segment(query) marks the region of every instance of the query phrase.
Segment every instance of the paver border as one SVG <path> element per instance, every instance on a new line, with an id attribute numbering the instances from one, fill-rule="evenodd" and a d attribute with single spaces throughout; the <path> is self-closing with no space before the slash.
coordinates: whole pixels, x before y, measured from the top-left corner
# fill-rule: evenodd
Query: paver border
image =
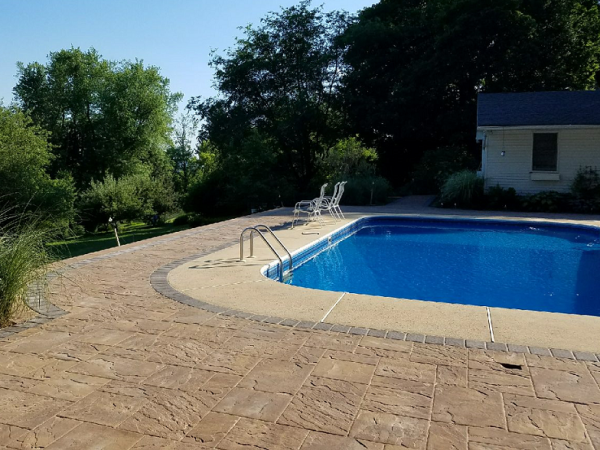
<path id="1" fill-rule="evenodd" d="M 29 284 L 27 295 L 25 300 L 26 306 L 38 314 L 29 320 L 4 328 L 0 328 L 0 339 L 13 335 L 49 322 L 59 317 L 69 314 L 69 312 L 51 303 L 46 297 L 45 286 L 54 279 L 60 276 L 64 273 L 70 270 L 79 268 L 89 264 L 108 259 L 124 254 L 134 252 L 159 245 L 202 233 L 206 227 L 197 227 L 189 230 L 185 230 L 176 236 L 171 235 L 148 242 L 135 245 L 132 243 L 130 247 L 104 254 L 80 260 L 51 271 L 46 274 L 46 282 L 40 282 Z M 214 224 L 218 228 L 227 221 Z M 212 249 L 211 251 L 216 251 L 219 249 Z M 249 216 L 241 216 L 241 218 Z M 232 245 L 231 243 L 226 246 Z"/>
<path id="2" fill-rule="evenodd" d="M 576 351 L 561 349 L 546 348 L 486 341 L 478 341 L 439 336 L 400 332 L 395 330 L 386 330 L 347 326 L 345 325 L 322 322 L 301 321 L 296 319 L 248 313 L 240 310 L 222 307 L 193 298 L 173 288 L 168 281 L 168 276 L 171 271 L 180 266 L 194 260 L 234 245 L 238 241 L 231 241 L 208 251 L 176 260 L 162 266 L 153 272 L 150 277 L 150 283 L 157 292 L 166 297 L 183 304 L 225 316 L 294 328 L 336 332 L 346 334 L 380 337 L 380 338 L 413 342 L 467 348 L 475 348 L 487 350 L 550 356 L 567 359 L 592 362 L 600 362 L 600 355 L 589 352 Z"/>

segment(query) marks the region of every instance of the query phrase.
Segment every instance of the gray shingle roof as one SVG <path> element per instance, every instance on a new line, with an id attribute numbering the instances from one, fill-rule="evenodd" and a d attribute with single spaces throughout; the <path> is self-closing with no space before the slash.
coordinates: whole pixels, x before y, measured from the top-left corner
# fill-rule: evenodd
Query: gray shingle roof
<path id="1" fill-rule="evenodd" d="M 565 91 L 517 93 L 478 94 L 478 127 L 495 126 L 583 125 L 600 125 L 600 90 L 594 91 Z"/>

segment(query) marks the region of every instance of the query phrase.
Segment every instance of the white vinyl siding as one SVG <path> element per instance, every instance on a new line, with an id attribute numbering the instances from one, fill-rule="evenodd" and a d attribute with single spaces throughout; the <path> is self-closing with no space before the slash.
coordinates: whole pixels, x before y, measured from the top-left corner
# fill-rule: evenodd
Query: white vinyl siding
<path id="1" fill-rule="evenodd" d="M 485 163 L 484 172 L 486 189 L 498 185 L 505 188 L 513 187 L 518 193 L 525 194 L 534 193 L 547 190 L 553 190 L 561 192 L 569 192 L 571 184 L 579 168 L 583 166 L 597 167 L 600 171 L 600 126 L 599 128 L 531 130 L 500 129 L 494 130 L 486 130 L 485 151 L 484 159 Z M 557 133 L 557 146 L 558 152 L 556 172 L 559 176 L 559 180 L 532 180 L 533 146 L 533 133 Z"/>

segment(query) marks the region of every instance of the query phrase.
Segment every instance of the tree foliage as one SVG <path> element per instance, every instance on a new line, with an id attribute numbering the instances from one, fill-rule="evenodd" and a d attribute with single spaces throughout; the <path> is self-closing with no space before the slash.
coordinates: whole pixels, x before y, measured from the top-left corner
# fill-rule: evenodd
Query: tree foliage
<path id="1" fill-rule="evenodd" d="M 215 84 L 220 96 L 204 100 L 196 98 L 189 104 L 204 121 L 200 139 L 208 140 L 218 148 L 222 161 L 235 160 L 240 164 L 235 176 L 242 179 L 255 163 L 246 159 L 248 155 L 258 156 L 252 148 L 259 139 L 264 143 L 260 158 L 264 178 L 272 177 L 278 173 L 303 189 L 315 174 L 317 157 L 336 140 L 339 132 L 339 109 L 333 108 L 343 68 L 342 50 L 334 40 L 347 23 L 346 15 L 336 12 L 324 13 L 322 7 L 311 8 L 309 1 L 303 0 L 297 5 L 266 16 L 258 27 L 246 27 L 234 47 L 229 49 L 224 56 L 214 55 L 211 64 L 215 71 Z"/>
<path id="2" fill-rule="evenodd" d="M 45 223 L 50 221 L 59 226 L 65 227 L 74 219 L 74 205 L 75 193 L 72 181 L 69 176 L 53 179 L 47 174 L 46 169 L 52 162 L 51 146 L 48 142 L 48 133 L 39 127 L 32 124 L 31 119 L 18 109 L 0 107 L 0 205 L 16 214 L 27 212 L 34 212 L 41 217 L 41 222 Z"/>
<path id="3" fill-rule="evenodd" d="M 156 214 L 160 215 L 172 211 L 174 207 L 174 199 L 173 192 L 168 183 L 163 180 L 154 180 L 147 174 L 139 173 L 118 179 L 109 174 L 101 181 L 92 181 L 89 189 L 81 194 L 80 205 L 83 222 L 90 229 L 94 229 L 99 225 L 108 223 L 109 219 L 115 222 L 129 221 L 142 218 Z"/>
<path id="4" fill-rule="evenodd" d="M 411 174 L 411 181 L 408 186 L 412 194 L 437 194 L 446 181 L 451 175 L 464 169 L 475 170 L 478 164 L 476 159 L 469 153 L 467 147 L 455 147 L 449 146 L 425 151 Z"/>
<path id="5" fill-rule="evenodd" d="M 508 92 L 575 89 L 589 89 L 595 87 L 600 53 L 600 23 L 598 2 L 594 0 L 434 0 L 426 2 L 419 0 L 382 0 L 373 6 L 362 11 L 357 20 L 340 36 L 340 44 L 347 49 L 345 60 L 349 67 L 344 78 L 344 102 L 349 118 L 349 128 L 379 150 L 382 170 L 392 179 L 400 183 L 424 151 L 442 146 L 465 146 L 476 152 L 473 136 L 476 119 L 476 97 L 479 92 Z"/>
<path id="6" fill-rule="evenodd" d="M 375 149 L 364 146 L 357 136 L 339 140 L 331 147 L 321 161 L 320 166 L 323 179 L 327 180 L 332 194 L 337 182 L 346 181 L 345 189 L 341 200 L 342 204 L 358 205 L 377 204 L 385 203 L 390 192 L 390 184 L 386 179 L 376 175 L 376 163 L 379 157 Z"/>
<path id="7" fill-rule="evenodd" d="M 14 94 L 20 111 L 3 108 L 0 112 L 0 196 L 13 204 L 45 211 L 67 224 L 73 217 L 73 199 L 78 191 L 80 214 L 88 224 L 96 225 L 109 219 L 128 220 L 172 210 L 180 198 L 187 211 L 211 214 L 230 214 L 286 203 L 315 194 L 319 182 L 348 180 L 344 200 L 359 204 L 384 201 L 391 187 L 376 169 L 399 186 L 412 179 L 413 191 L 428 192 L 441 188 L 452 173 L 475 168 L 480 147 L 474 141 L 477 93 L 593 89 L 600 81 L 600 8 L 598 0 L 381 0 L 354 17 L 342 12 L 325 12 L 322 6 L 313 7 L 310 0 L 300 0 L 297 5 L 266 15 L 257 26 L 246 26 L 233 46 L 221 54 L 213 53 L 211 63 L 217 95 L 209 99 L 193 98 L 187 105 L 191 113 L 174 126 L 172 118 L 179 95 L 170 92 L 168 80 L 139 60 L 117 62 L 103 59 L 95 50 L 69 49 L 51 53 L 45 63 L 20 64 Z"/>
<path id="8" fill-rule="evenodd" d="M 155 170 L 164 170 L 168 165 L 164 150 L 169 141 L 172 116 L 179 95 L 170 93 L 168 80 L 161 76 L 157 67 L 145 67 L 142 61 L 116 62 L 105 60 L 92 48 L 86 52 L 72 48 L 51 53 L 47 63 L 19 64 L 18 81 L 14 91 L 18 103 L 32 118 L 35 124 L 49 131 L 54 154 L 50 170 L 52 176 L 64 170 L 72 175 L 78 189 L 86 189 L 92 180 L 102 179 L 108 173 L 120 178 L 135 173 L 141 165 L 151 166 Z"/>
<path id="9" fill-rule="evenodd" d="M 340 179 L 345 177 L 366 176 L 374 175 L 376 170 L 375 166 L 378 156 L 375 149 L 363 146 L 358 137 L 352 137 L 338 141 L 332 148 L 328 151 L 321 164 L 323 170 L 330 179 Z"/>
<path id="10" fill-rule="evenodd" d="M 276 156 L 278 151 L 273 141 L 266 138 L 256 130 L 250 130 L 245 139 L 241 141 L 236 151 L 223 154 L 210 144 L 201 146 L 200 158 L 204 173 L 191 188 L 183 207 L 188 211 L 206 214 L 228 215 L 246 212 L 251 209 L 262 208 L 281 204 L 282 199 L 294 198 L 294 180 L 292 176 L 278 171 Z"/>
<path id="11" fill-rule="evenodd" d="M 189 116 L 184 115 L 180 118 L 174 131 L 173 143 L 167 150 L 167 154 L 170 160 L 172 168 L 173 180 L 175 191 L 182 194 L 187 192 L 192 183 L 195 182 L 202 168 L 196 149 L 196 136 L 194 123 Z"/>

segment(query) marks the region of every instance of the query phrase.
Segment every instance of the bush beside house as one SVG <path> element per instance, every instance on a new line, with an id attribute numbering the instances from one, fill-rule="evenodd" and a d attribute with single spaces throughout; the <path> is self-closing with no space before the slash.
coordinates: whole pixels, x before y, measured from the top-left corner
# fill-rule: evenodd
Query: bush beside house
<path id="1" fill-rule="evenodd" d="M 438 202 L 439 206 L 449 208 L 454 207 L 470 209 L 502 210 L 532 212 L 553 212 L 595 214 L 600 214 L 600 172 L 595 168 L 589 166 L 580 168 L 572 184 L 570 193 L 564 193 L 553 191 L 545 191 L 528 195 L 517 195 L 515 189 L 498 186 L 491 187 L 484 193 L 483 180 L 477 177 L 476 172 L 462 171 L 450 176 L 442 187 Z"/>

